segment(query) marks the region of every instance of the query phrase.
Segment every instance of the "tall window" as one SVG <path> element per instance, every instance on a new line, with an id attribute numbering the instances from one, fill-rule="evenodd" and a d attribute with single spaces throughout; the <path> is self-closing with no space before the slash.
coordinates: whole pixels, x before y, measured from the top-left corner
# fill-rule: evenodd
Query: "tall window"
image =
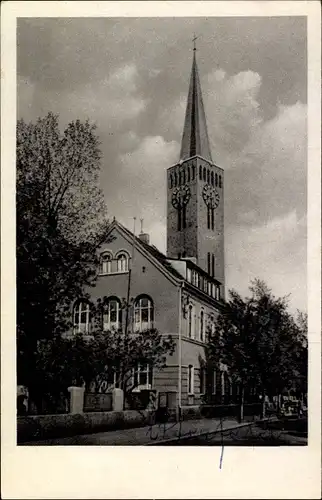
<path id="1" fill-rule="evenodd" d="M 202 167 L 200 164 L 199 169 L 199 179 L 202 180 Z"/>
<path id="2" fill-rule="evenodd" d="M 210 209 L 210 218 L 211 222 L 210 226 L 211 224 L 211 229 L 214 230 L 214 209 L 212 206 Z"/>
<path id="3" fill-rule="evenodd" d="M 200 316 L 200 339 L 203 343 L 204 339 L 204 311 L 201 311 Z"/>
<path id="4" fill-rule="evenodd" d="M 203 180 L 206 181 L 207 179 L 207 171 L 205 167 L 204 166 L 203 173 Z"/>
<path id="5" fill-rule="evenodd" d="M 215 177 L 215 185 L 217 188 L 218 182 L 218 176 L 216 172 Z"/>
<path id="6" fill-rule="evenodd" d="M 206 382 L 206 372 L 205 368 L 201 367 L 199 372 L 200 376 L 200 394 L 205 394 Z"/>
<path id="7" fill-rule="evenodd" d="M 222 185 L 222 179 L 220 175 L 219 177 L 219 186 L 221 189 Z"/>
<path id="8" fill-rule="evenodd" d="M 142 331 L 147 330 L 153 328 L 154 318 L 154 308 L 152 300 L 148 296 L 143 296 L 136 299 L 134 307 L 134 329 L 137 331 Z"/>
<path id="9" fill-rule="evenodd" d="M 149 364 L 142 364 L 138 363 L 137 367 L 134 370 L 134 384 L 135 388 L 144 389 L 151 389 L 152 387 L 152 366 Z"/>
<path id="10" fill-rule="evenodd" d="M 171 174 L 170 174 L 169 178 L 170 188 L 171 190 L 173 186 L 173 178 Z"/>
<path id="11" fill-rule="evenodd" d="M 89 302 L 80 300 L 76 302 L 73 312 L 73 319 L 74 333 L 89 333 L 91 324 L 91 315 L 90 306 Z"/>
<path id="12" fill-rule="evenodd" d="M 120 253 L 117 258 L 117 271 L 121 273 L 122 272 L 127 272 L 128 270 L 128 256 L 124 253 Z"/>
<path id="13" fill-rule="evenodd" d="M 189 365 L 188 368 L 188 394 L 194 394 L 194 367 L 191 365 Z"/>
<path id="14" fill-rule="evenodd" d="M 101 254 L 100 259 L 100 273 L 103 274 L 108 274 L 112 272 L 112 259 L 111 255 L 107 252 L 105 252 Z"/>
<path id="15" fill-rule="evenodd" d="M 207 265 L 208 269 L 208 274 L 211 274 L 210 259 L 210 252 L 208 252 L 207 255 L 207 261 L 208 267 Z"/>
<path id="16" fill-rule="evenodd" d="M 184 206 L 179 206 L 177 210 L 177 225 L 178 231 L 182 231 L 181 230 L 186 228 L 186 205 L 182 205 Z"/>
<path id="17" fill-rule="evenodd" d="M 216 394 L 217 380 L 216 374 L 216 370 L 214 370 L 213 373 L 213 391 L 212 391 L 214 395 Z"/>
<path id="18" fill-rule="evenodd" d="M 188 337 L 190 338 L 194 338 L 194 310 L 192 305 L 189 305 L 188 314 Z"/>
<path id="19" fill-rule="evenodd" d="M 192 165 L 192 180 L 194 180 L 195 179 L 195 175 L 196 169 L 195 165 Z"/>
<path id="20" fill-rule="evenodd" d="M 103 312 L 103 331 L 118 330 L 122 325 L 122 312 L 121 305 L 119 299 L 115 297 L 111 297 L 105 302 Z"/>
<path id="21" fill-rule="evenodd" d="M 211 175 L 211 185 L 214 186 L 214 174 L 212 170 Z"/>
<path id="22" fill-rule="evenodd" d="M 210 217 L 211 208 L 208 205 L 207 208 L 207 227 L 209 230 L 211 226 Z"/>
<path id="23" fill-rule="evenodd" d="M 211 273 L 212 277 L 216 276 L 215 275 L 215 258 L 214 254 L 212 254 L 212 258 Z"/>

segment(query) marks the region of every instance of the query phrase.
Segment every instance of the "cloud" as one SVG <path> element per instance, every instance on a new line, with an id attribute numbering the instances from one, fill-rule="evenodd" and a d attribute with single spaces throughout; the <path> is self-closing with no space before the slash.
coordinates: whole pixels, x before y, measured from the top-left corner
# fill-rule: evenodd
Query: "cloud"
<path id="1" fill-rule="evenodd" d="M 39 88 L 37 92 L 27 92 L 23 85 L 24 79 L 20 82 L 19 101 L 19 111 L 22 116 L 26 116 L 31 108 L 36 108 L 45 114 L 50 110 L 59 113 L 63 122 L 65 123 L 78 118 L 83 119 L 88 118 L 104 129 L 116 128 L 123 125 L 125 121 L 136 119 L 146 108 L 148 100 L 139 95 L 137 88 L 138 76 L 137 67 L 133 64 L 126 64 L 115 69 L 108 78 L 94 81 L 89 81 L 84 84 L 60 91 Z M 30 88 L 34 88 L 29 81 Z"/>
<path id="2" fill-rule="evenodd" d="M 306 211 L 307 197 L 306 193 L 307 181 L 306 162 L 307 140 L 307 106 L 301 103 L 297 103 L 292 106 L 280 106 L 276 115 L 273 119 L 263 122 L 253 130 L 251 135 L 243 148 L 238 155 L 230 157 L 229 173 L 227 170 L 226 185 L 226 197 L 232 205 L 235 215 L 227 206 L 227 216 L 230 221 L 237 220 L 243 221 L 245 214 L 251 212 L 256 213 L 257 222 L 280 216 L 294 209 L 302 216 Z"/>
<path id="3" fill-rule="evenodd" d="M 306 23 L 304 18 L 286 18 L 198 18 L 186 20 L 192 32 L 203 32 L 203 40 L 197 55 L 213 158 L 225 170 L 225 213 L 227 272 L 227 286 L 246 289 L 252 276 L 261 275 L 280 295 L 294 290 L 294 303 L 304 306 L 305 285 L 306 191 L 307 111 L 306 104 Z M 144 228 L 151 234 L 151 242 L 164 251 L 166 243 L 166 169 L 177 160 L 183 125 L 192 59 L 187 50 L 186 28 L 181 19 L 134 19 L 128 18 L 20 20 L 18 24 L 18 115 L 33 120 L 51 110 L 60 114 L 62 124 L 76 118 L 89 118 L 97 123 L 103 152 L 102 183 L 110 215 L 114 215 L 129 228 L 133 228 L 133 215 L 144 218 Z"/>
<path id="4" fill-rule="evenodd" d="M 205 99 L 205 104 L 207 111 L 208 124 L 214 156 L 219 163 L 224 160 L 228 154 L 241 150 L 251 135 L 253 130 L 260 125 L 262 121 L 258 99 L 262 79 L 258 73 L 248 70 L 229 76 L 223 70 L 219 69 L 209 73 L 204 79 L 203 83 Z"/>
<path id="5" fill-rule="evenodd" d="M 243 293 L 247 293 L 250 279 L 257 277 L 265 279 L 278 295 L 285 295 L 291 292 L 293 307 L 305 308 L 306 277 L 306 182 L 307 120 L 307 106 L 299 101 L 289 106 L 277 104 L 275 115 L 270 119 L 265 119 L 259 96 L 263 82 L 260 74 L 249 70 L 230 75 L 222 69 L 217 69 L 204 76 L 202 86 L 213 158 L 225 171 L 225 208 L 227 288 L 235 287 Z M 172 127 L 178 131 L 182 130 L 187 97 L 182 94 L 175 102 L 173 107 L 162 111 L 163 120 L 171 111 Z"/>
<path id="6" fill-rule="evenodd" d="M 151 240 L 165 251 L 165 243 L 161 241 L 159 229 L 165 227 L 166 209 L 166 169 L 177 160 L 179 145 L 174 141 L 166 142 L 162 136 L 146 136 L 141 141 L 135 150 L 126 154 L 120 155 L 118 160 L 119 166 L 118 176 L 123 187 L 119 195 L 119 207 L 120 219 L 127 227 L 132 228 L 132 219 L 135 215 L 138 220 L 143 217 L 145 230 L 150 233 Z M 165 235 L 164 229 L 162 229 L 162 233 Z"/>
<path id="7" fill-rule="evenodd" d="M 247 294 L 250 280 L 257 277 L 265 280 L 277 296 L 291 295 L 291 304 L 293 311 L 297 308 L 306 310 L 306 217 L 298 218 L 296 209 L 283 216 L 274 218 L 268 224 L 251 226 L 247 225 L 230 226 L 226 232 L 226 248 L 230 250 L 226 252 L 226 268 L 228 288 L 234 288 L 243 294 Z"/>

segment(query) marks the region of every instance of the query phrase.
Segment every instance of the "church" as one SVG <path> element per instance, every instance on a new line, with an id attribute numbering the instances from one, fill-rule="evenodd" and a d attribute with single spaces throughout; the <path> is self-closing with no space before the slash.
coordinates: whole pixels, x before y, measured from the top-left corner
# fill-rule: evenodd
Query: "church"
<path id="1" fill-rule="evenodd" d="M 205 370 L 203 361 L 207 331 L 212 328 L 219 313 L 224 308 L 225 290 L 224 234 L 224 171 L 212 161 L 206 119 L 196 57 L 196 49 L 194 48 L 191 74 L 184 122 L 180 155 L 178 162 L 167 169 L 167 255 L 163 254 L 149 242 L 149 235 L 141 231 L 137 236 L 115 220 L 111 223 L 109 243 L 101 245 L 99 274 L 95 287 L 89 291 L 93 301 L 106 296 L 108 307 L 104 326 L 107 330 L 124 328 L 124 312 L 121 307 L 122 298 L 126 297 L 130 288 L 130 296 L 133 300 L 129 314 L 132 331 L 142 331 L 154 327 L 162 334 L 171 335 L 175 342 L 175 353 L 167 358 L 165 369 L 157 370 L 150 366 L 140 366 L 136 375 L 138 390 L 150 389 L 171 394 L 173 405 L 181 407 L 200 405 L 206 388 Z M 228 401 L 233 389 L 224 366 L 213 372 L 211 384 L 214 399 L 221 402 Z M 74 331 L 87 333 L 89 326 L 90 305 L 80 300 L 73 307 Z"/>

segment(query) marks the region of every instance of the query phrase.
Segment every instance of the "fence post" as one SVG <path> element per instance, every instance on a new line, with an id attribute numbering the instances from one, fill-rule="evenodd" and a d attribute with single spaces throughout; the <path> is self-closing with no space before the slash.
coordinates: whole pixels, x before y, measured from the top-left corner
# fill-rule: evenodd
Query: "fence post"
<path id="1" fill-rule="evenodd" d="M 241 423 L 244 419 L 244 385 L 242 385 L 241 388 L 240 400 L 239 411 L 239 422 Z"/>
<path id="2" fill-rule="evenodd" d="M 112 391 L 112 407 L 113 411 L 123 411 L 124 398 L 124 394 L 122 389 L 116 388 L 115 387 Z"/>
<path id="3" fill-rule="evenodd" d="M 84 396 L 85 388 L 83 387 L 70 386 L 69 388 L 68 386 L 68 391 L 70 394 L 70 413 L 73 414 L 79 414 L 83 413 L 84 407 Z"/>

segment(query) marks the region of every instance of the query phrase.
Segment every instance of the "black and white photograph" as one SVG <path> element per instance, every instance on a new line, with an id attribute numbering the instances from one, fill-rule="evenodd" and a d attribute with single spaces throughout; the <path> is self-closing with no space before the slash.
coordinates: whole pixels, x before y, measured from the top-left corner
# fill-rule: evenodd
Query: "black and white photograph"
<path id="1" fill-rule="evenodd" d="M 17 16 L 16 33 L 15 226 L 15 281 L 16 445 L 21 449 L 60 449 L 96 446 L 107 451 L 120 447 L 152 447 L 156 452 L 184 447 L 193 455 L 198 448 L 217 447 L 216 469 L 224 469 L 230 448 L 267 450 L 308 448 L 310 437 L 310 336 L 308 264 L 308 75 L 308 18 L 304 15 L 240 15 L 217 15 L 214 7 L 212 16 L 145 16 Z"/>

